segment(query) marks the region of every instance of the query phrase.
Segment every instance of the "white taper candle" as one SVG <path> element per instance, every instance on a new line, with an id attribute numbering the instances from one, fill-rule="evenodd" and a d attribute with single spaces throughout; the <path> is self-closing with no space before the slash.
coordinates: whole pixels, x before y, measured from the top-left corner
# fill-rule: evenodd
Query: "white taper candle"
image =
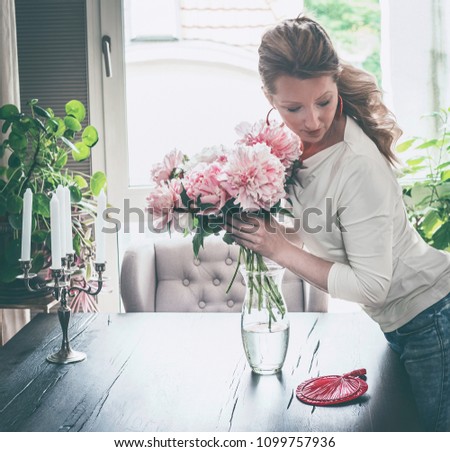
<path id="1" fill-rule="evenodd" d="M 60 208 L 57 196 L 53 194 L 50 204 L 50 215 L 51 237 L 51 242 L 52 262 L 51 269 L 61 269 L 61 240 L 60 235 L 61 231 L 60 224 Z"/>
<path id="2" fill-rule="evenodd" d="M 21 260 L 28 261 L 30 260 L 31 242 L 32 215 L 32 211 L 33 193 L 29 187 L 25 192 L 23 201 L 22 222 L 22 239 L 21 256 Z"/>
<path id="3" fill-rule="evenodd" d="M 57 186 L 56 193 L 59 205 L 59 216 L 60 238 L 60 242 L 61 256 L 64 257 L 66 256 L 66 243 L 65 236 L 66 232 L 65 221 L 64 222 L 65 216 L 65 200 L 64 187 L 60 185 Z M 52 251 L 53 254 L 53 248 Z"/>
<path id="4" fill-rule="evenodd" d="M 98 204 L 97 207 L 97 214 L 95 222 L 95 234 L 96 250 L 95 263 L 105 263 L 105 234 L 103 230 L 104 225 L 104 221 L 103 216 L 106 209 L 106 198 L 105 194 L 102 189 L 97 199 Z"/>
<path id="5" fill-rule="evenodd" d="M 71 254 L 75 253 L 73 249 L 72 226 L 71 205 L 71 198 L 70 191 L 68 187 L 64 187 L 65 203 L 65 213 L 64 217 L 65 231 L 65 236 L 66 244 L 65 249 L 66 253 Z"/>

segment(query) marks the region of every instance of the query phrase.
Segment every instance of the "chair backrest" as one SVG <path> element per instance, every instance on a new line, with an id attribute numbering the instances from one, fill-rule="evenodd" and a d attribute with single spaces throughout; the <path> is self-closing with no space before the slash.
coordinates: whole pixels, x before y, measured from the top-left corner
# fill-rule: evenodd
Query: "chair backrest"
<path id="1" fill-rule="evenodd" d="M 173 237 L 133 245 L 125 252 L 121 272 L 121 291 L 124 307 L 127 312 L 146 311 L 173 312 L 227 312 L 240 311 L 245 293 L 245 287 L 242 275 L 238 272 L 228 294 L 226 290 L 236 270 L 239 248 L 235 245 L 227 245 L 220 237 L 212 236 L 206 239 L 204 248 L 200 250 L 198 258 L 194 257 L 191 240 L 187 238 Z M 327 297 L 323 292 L 320 294 L 292 272 L 286 270 L 284 275 L 282 289 L 289 311 L 327 311 Z M 311 288 L 315 295 L 315 300 L 311 300 Z"/>

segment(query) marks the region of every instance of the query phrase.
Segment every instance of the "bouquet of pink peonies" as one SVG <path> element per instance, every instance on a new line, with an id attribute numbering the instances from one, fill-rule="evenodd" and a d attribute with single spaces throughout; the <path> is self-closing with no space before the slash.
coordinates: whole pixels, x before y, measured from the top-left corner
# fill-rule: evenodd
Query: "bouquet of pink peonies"
<path id="1" fill-rule="evenodd" d="M 153 185 L 147 200 L 147 209 L 151 216 L 154 230 L 158 232 L 165 230 L 181 230 L 187 235 L 193 232 L 193 251 L 196 256 L 203 245 L 205 237 L 212 234 L 218 235 L 223 229 L 225 216 L 248 212 L 260 215 L 281 214 L 291 215 L 289 211 L 283 207 L 283 200 L 289 201 L 287 194 L 287 184 L 292 183 L 291 174 L 300 164 L 301 149 L 299 139 L 281 124 L 275 121 L 268 123 L 260 121 L 254 124 L 242 123 L 237 126 L 236 130 L 240 137 L 230 149 L 220 146 L 208 148 L 190 158 L 178 150 L 174 150 L 165 156 L 162 162 L 155 164 L 151 171 Z M 261 255 L 241 246 L 236 274 L 242 259 L 247 272 L 260 272 L 268 269 Z M 265 288 L 262 282 L 260 287 L 253 287 L 259 291 L 266 290 L 275 291 L 272 287 Z M 229 244 L 234 241 L 226 232 L 222 238 Z M 272 298 L 277 307 L 277 293 Z"/>

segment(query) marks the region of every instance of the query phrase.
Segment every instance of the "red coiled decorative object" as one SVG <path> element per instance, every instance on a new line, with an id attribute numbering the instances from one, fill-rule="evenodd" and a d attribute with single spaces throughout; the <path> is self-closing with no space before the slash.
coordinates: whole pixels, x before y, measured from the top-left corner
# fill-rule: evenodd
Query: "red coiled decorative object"
<path id="1" fill-rule="evenodd" d="M 366 369 L 358 369 L 343 375 L 335 375 L 323 376 L 310 379 L 302 383 L 297 387 L 296 394 L 297 398 L 303 402 L 308 404 L 322 406 L 344 403 L 355 399 L 363 394 L 367 391 L 368 387 L 367 383 L 362 378 L 366 373 Z"/>

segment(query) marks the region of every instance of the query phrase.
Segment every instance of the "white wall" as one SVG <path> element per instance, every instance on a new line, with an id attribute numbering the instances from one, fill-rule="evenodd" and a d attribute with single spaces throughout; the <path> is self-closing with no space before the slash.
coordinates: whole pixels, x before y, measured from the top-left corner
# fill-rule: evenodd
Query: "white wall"
<path id="1" fill-rule="evenodd" d="M 193 155 L 205 147 L 222 144 L 231 145 L 238 137 L 233 129 L 240 121 L 255 121 L 264 117 L 270 107 L 260 88 L 261 84 L 257 72 L 254 58 L 237 53 L 233 57 L 223 55 L 222 46 L 217 46 L 209 52 L 215 51 L 215 55 L 206 55 L 208 48 L 202 50 L 202 54 L 193 52 L 192 47 L 183 48 L 183 55 L 192 54 L 189 58 L 156 57 L 146 61 L 134 54 L 127 63 L 126 81 L 128 106 L 127 111 L 130 176 L 131 185 L 149 185 L 149 170 L 152 164 L 161 160 L 166 153 L 175 148 L 189 155 Z M 166 49 L 170 49 L 170 45 L 166 44 Z M 172 48 L 179 45 L 173 43 Z"/>

